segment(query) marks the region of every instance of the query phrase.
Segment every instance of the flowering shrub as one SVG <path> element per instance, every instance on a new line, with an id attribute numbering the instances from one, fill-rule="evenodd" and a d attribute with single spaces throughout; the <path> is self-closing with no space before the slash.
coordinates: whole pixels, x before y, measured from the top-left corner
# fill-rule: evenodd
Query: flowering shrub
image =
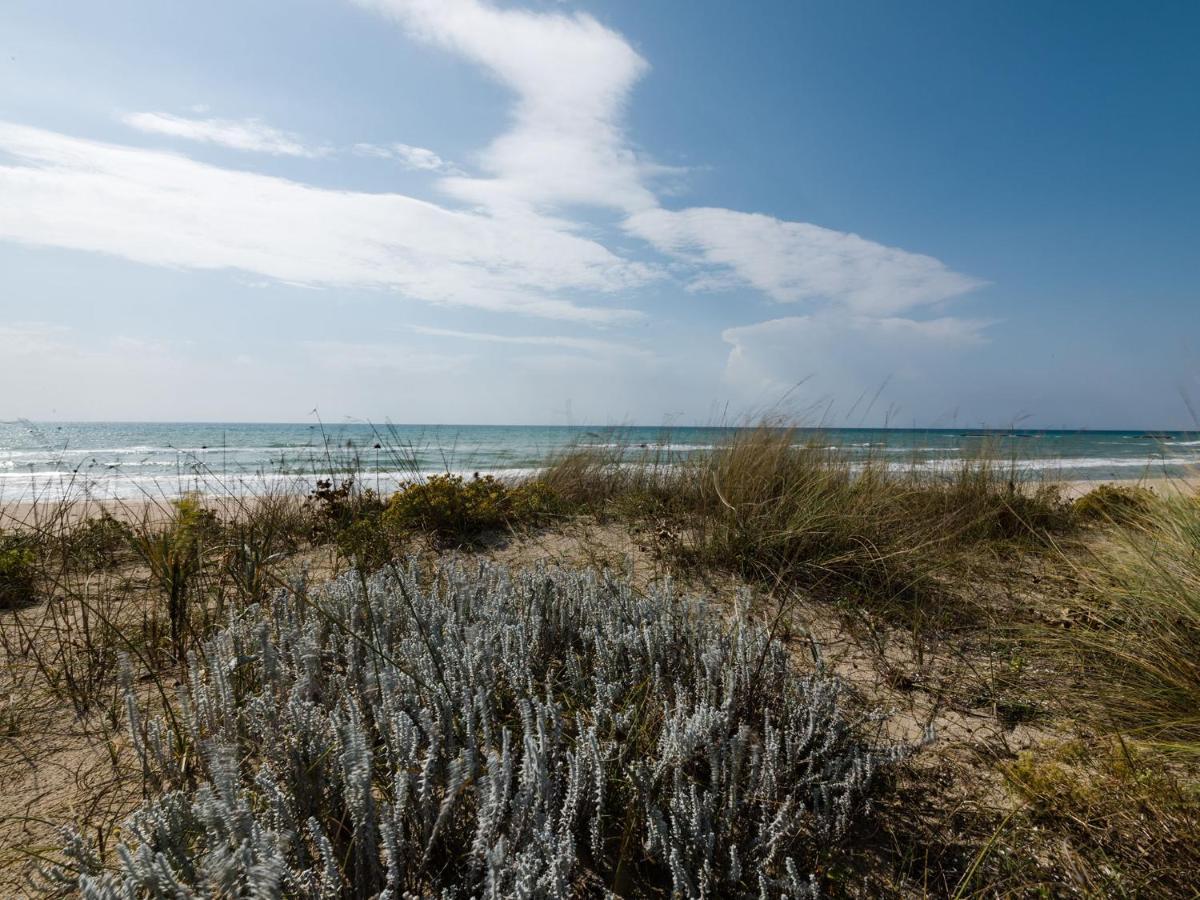
<path id="1" fill-rule="evenodd" d="M 457 474 L 433 475 L 426 480 L 409 485 L 393 496 L 384 515 L 384 524 L 393 529 L 427 531 L 444 540 L 464 540 L 485 531 L 519 523 L 529 523 L 542 519 L 554 509 L 555 496 L 545 483 L 535 481 L 512 486 L 490 475 L 476 475 L 467 481 Z"/>
<path id="2" fill-rule="evenodd" d="M 135 812 L 122 832 L 117 871 L 103 871 L 97 854 L 78 833 L 68 832 L 70 869 L 53 873 L 85 897 L 286 896 L 320 898 L 645 896 L 706 897 L 808 897 L 816 892 L 815 864 L 865 809 L 877 772 L 912 749 L 865 744 L 846 713 L 840 683 L 822 673 L 800 675 L 783 646 L 740 618 L 730 626 L 661 588 L 642 598 L 620 579 L 564 571 L 441 568 L 430 584 L 411 563 L 406 571 L 343 577 L 311 594 L 300 586 L 264 606 L 252 606 L 194 655 L 175 728 L 142 718 L 130 688 L 127 704 L 136 751 L 162 792 Z"/>

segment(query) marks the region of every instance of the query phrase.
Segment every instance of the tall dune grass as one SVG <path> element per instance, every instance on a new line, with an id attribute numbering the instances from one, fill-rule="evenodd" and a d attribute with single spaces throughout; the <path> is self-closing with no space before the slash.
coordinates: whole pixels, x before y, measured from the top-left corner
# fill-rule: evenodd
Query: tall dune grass
<path id="1" fill-rule="evenodd" d="M 768 425 L 739 432 L 709 453 L 638 465 L 619 449 L 602 452 L 577 450 L 551 462 L 540 478 L 568 501 L 583 508 L 657 514 L 675 519 L 681 528 L 677 552 L 686 559 L 759 578 L 797 580 L 811 584 L 857 585 L 885 599 L 915 595 L 949 572 L 964 549 L 986 543 L 1039 540 L 1073 526 L 1072 510 L 1052 484 L 1022 482 L 1015 469 L 984 458 L 960 462 L 943 472 L 898 468 L 878 456 L 856 457 L 815 437 L 802 440 L 798 429 Z"/>
<path id="2" fill-rule="evenodd" d="M 1080 656 L 1096 703 L 1108 713 L 1114 725 L 1144 739 L 1200 758 L 1200 497 L 1185 495 L 1153 499 L 1136 517 L 1125 520 L 1079 572 L 1092 597 L 1079 625 L 1071 634 L 1056 638 Z"/>

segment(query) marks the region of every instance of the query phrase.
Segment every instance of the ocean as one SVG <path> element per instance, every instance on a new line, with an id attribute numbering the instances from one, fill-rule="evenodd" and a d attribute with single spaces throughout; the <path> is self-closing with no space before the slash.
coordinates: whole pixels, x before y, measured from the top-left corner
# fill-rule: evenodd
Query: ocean
<path id="1" fill-rule="evenodd" d="M 80 496 L 102 499 L 177 496 L 196 489 L 252 493 L 280 484 L 303 489 L 321 477 L 356 472 L 361 483 L 385 492 L 419 475 L 438 472 L 487 473 L 509 476 L 531 473 L 548 455 L 574 446 L 619 448 L 628 462 L 650 459 L 667 464 L 710 450 L 737 430 L 724 427 L 415 425 L 231 423 L 44 423 L 16 421 L 0 423 L 0 502 Z M 1200 435 L 1184 432 L 1104 431 L 1004 431 L 841 428 L 798 432 L 798 442 L 816 440 L 861 456 L 881 456 L 895 466 L 938 470 L 966 458 L 989 457 L 1015 466 L 1027 477 L 1049 476 L 1066 480 L 1121 480 L 1192 475 L 1200 471 Z"/>

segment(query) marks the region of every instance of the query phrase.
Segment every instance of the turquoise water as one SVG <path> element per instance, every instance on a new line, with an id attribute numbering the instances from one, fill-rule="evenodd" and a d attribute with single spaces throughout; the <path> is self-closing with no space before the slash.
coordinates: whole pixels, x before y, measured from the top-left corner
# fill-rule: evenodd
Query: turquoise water
<path id="1" fill-rule="evenodd" d="M 13 501 L 84 493 L 98 498 L 178 495 L 189 490 L 221 488 L 237 492 L 254 492 L 276 483 L 304 488 L 322 475 L 358 471 L 363 482 L 386 491 L 418 474 L 449 471 L 467 474 L 477 471 L 517 476 L 534 470 L 547 455 L 571 446 L 623 447 L 626 460 L 653 458 L 666 463 L 709 450 L 736 431 L 718 427 L 651 427 L 414 425 L 221 423 L 38 423 L 0 422 L 0 500 Z M 944 468 L 965 457 L 986 456 L 1007 462 L 1016 458 L 1020 470 L 1032 477 L 1042 473 L 1069 480 L 1110 480 L 1195 474 L 1200 463 L 1200 435 L 1182 432 L 1100 431 L 976 431 L 965 429 L 824 429 L 800 434 L 798 440 L 818 440 L 856 454 L 881 456 L 899 467 Z"/>

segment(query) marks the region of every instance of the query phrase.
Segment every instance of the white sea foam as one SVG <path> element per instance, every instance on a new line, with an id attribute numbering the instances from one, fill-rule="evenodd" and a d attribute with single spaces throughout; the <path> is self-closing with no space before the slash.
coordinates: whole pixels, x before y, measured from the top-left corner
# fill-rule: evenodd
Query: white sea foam
<path id="1" fill-rule="evenodd" d="M 305 494 L 314 489 L 317 481 L 330 476 L 319 474 L 294 474 L 269 472 L 240 474 L 169 477 L 115 473 L 95 474 L 85 477 L 71 472 L 57 471 L 32 474 L 21 472 L 0 472 L 0 502 L 54 501 L 66 498 L 85 498 L 95 500 L 169 499 L 196 492 L 219 496 L 254 496 L 285 488 L 289 493 Z M 477 467 L 468 469 L 429 469 L 415 475 L 411 472 L 385 471 L 355 474 L 359 486 L 389 494 L 419 478 L 442 474 L 451 474 L 470 479 L 476 473 L 514 481 L 536 474 L 541 469 L 528 467 L 488 469 Z"/>
<path id="2" fill-rule="evenodd" d="M 715 448 L 713 444 L 696 444 L 661 442 L 649 442 L 627 443 L 607 442 L 603 443 L 584 445 L 591 448 L 608 449 L 621 449 L 633 451 L 640 450 L 689 451 L 711 450 Z"/>
<path id="3" fill-rule="evenodd" d="M 999 468 L 1013 467 L 1019 470 L 1044 471 L 1060 470 L 1065 471 L 1102 469 L 1145 470 L 1149 472 L 1164 468 L 1179 469 L 1200 465 L 1200 461 L 1192 457 L 1164 458 L 1160 457 L 1137 458 L 1121 457 L 1100 458 L 1081 457 L 1077 458 L 1055 458 L 1014 460 L 1002 459 L 989 460 L 992 464 Z M 960 458 L 929 460 L 912 463 L 895 462 L 888 465 L 895 470 L 908 470 L 915 469 L 936 471 L 953 469 L 964 462 Z"/>

